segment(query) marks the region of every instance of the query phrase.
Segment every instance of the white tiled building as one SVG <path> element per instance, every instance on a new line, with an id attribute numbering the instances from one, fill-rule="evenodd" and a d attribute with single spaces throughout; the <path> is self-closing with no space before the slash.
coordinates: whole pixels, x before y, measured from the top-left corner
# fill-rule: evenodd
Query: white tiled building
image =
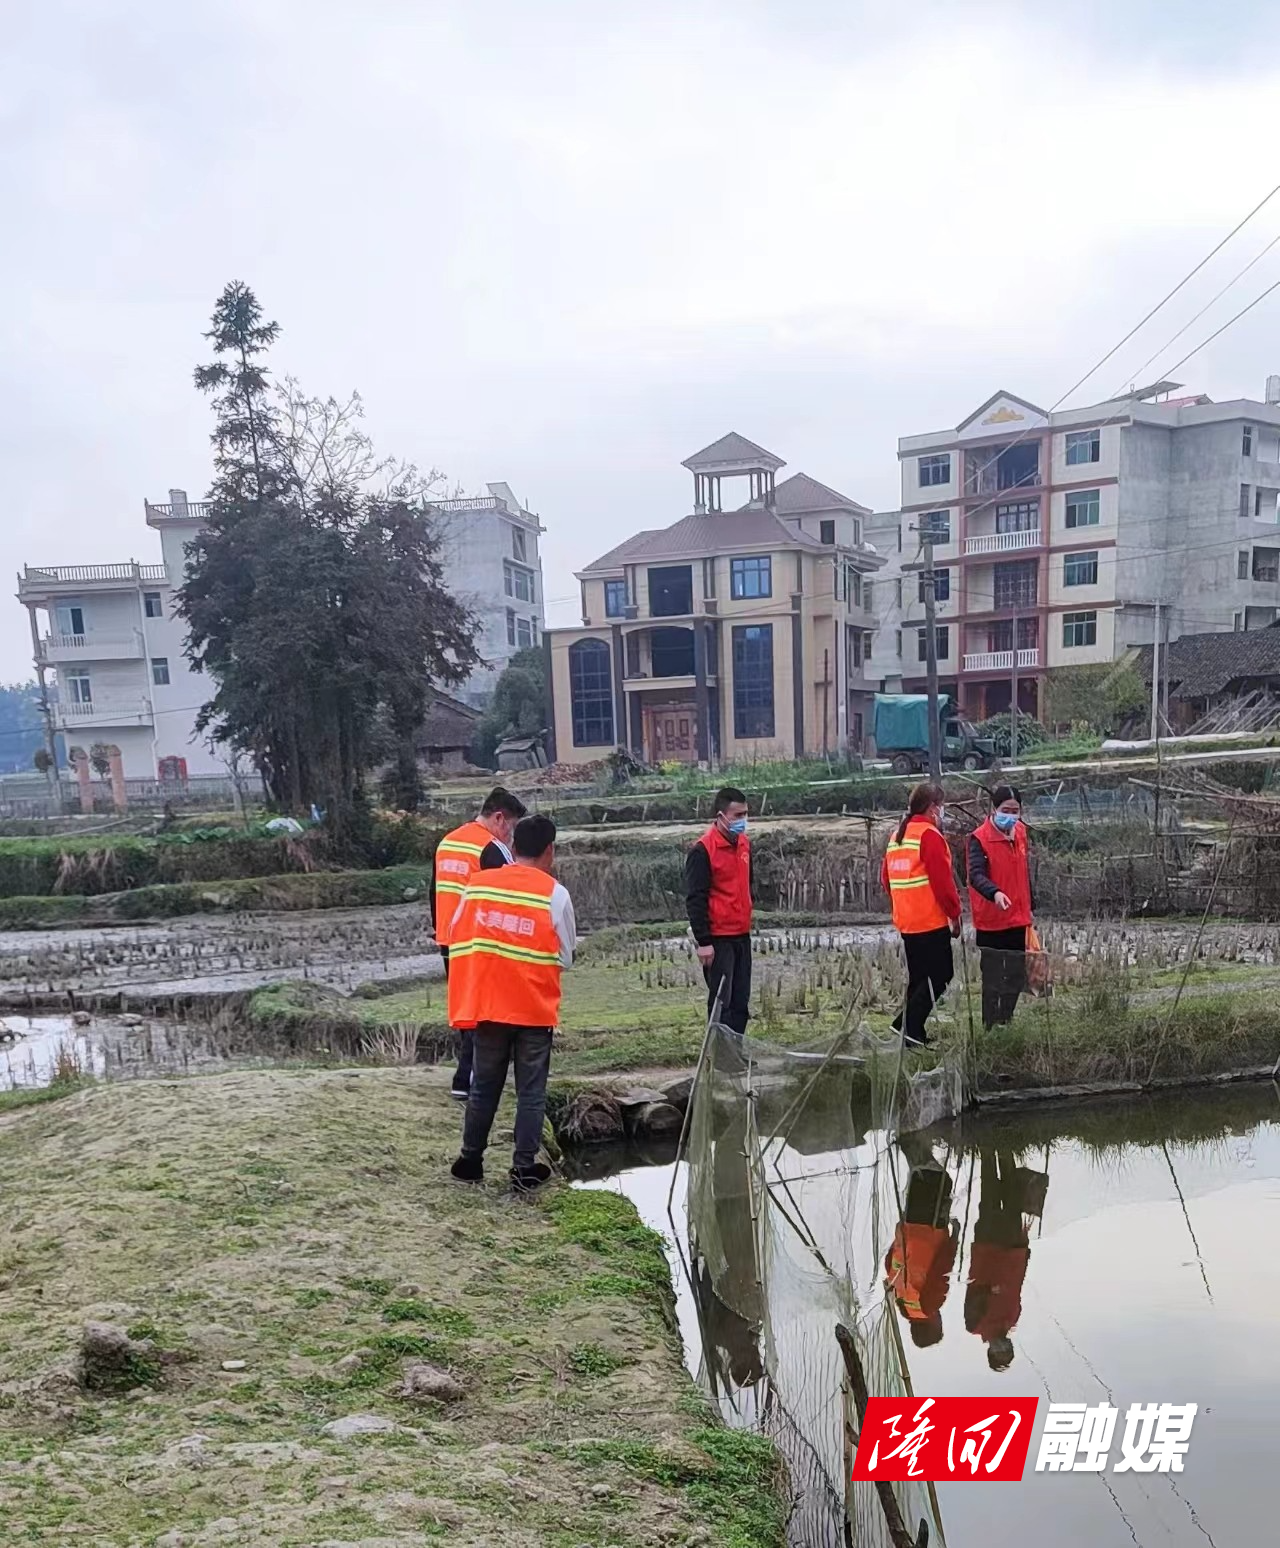
<path id="1" fill-rule="evenodd" d="M 128 778 L 156 778 L 163 759 L 182 759 L 189 776 L 227 773 L 226 764 L 195 731 L 195 716 L 212 693 L 208 679 L 192 670 L 184 655 L 185 625 L 173 616 L 173 599 L 185 572 L 185 545 L 199 526 L 205 507 L 174 488 L 167 504 L 145 504 L 146 523 L 160 534 L 162 562 L 59 566 L 26 566 L 18 578 L 18 597 L 30 612 L 36 669 L 51 689 L 55 727 L 71 747 L 102 742 L 119 746 Z"/>

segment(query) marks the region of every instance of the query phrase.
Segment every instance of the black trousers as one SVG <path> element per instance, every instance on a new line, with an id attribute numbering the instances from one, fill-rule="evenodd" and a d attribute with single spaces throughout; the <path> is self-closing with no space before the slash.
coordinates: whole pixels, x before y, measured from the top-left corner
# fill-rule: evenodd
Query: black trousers
<path id="1" fill-rule="evenodd" d="M 714 1013 L 718 997 L 720 1001 L 719 1022 L 740 1034 L 745 1032 L 749 1014 L 752 967 L 750 935 L 712 937 L 713 959 L 703 970 L 708 989 L 708 1020 Z"/>
<path id="2" fill-rule="evenodd" d="M 985 1029 L 1011 1022 L 1020 995 L 1026 986 L 1026 926 L 1008 929 L 992 931 L 979 930 L 975 932 L 979 949 L 982 993 L 982 1018 Z"/>
<path id="3" fill-rule="evenodd" d="M 953 979 L 954 971 L 951 934 L 948 925 L 935 930 L 902 935 L 907 962 L 908 978 L 905 1012 L 905 1031 L 908 1039 L 923 1042 L 927 1040 L 925 1026 L 930 1013 Z M 895 1032 L 903 1030 L 904 1016 L 901 1012 L 892 1023 Z"/>
<path id="4" fill-rule="evenodd" d="M 460 1093 L 466 1093 L 471 1086 L 474 1064 L 474 1033 L 470 1030 L 460 1030 L 459 1035 L 459 1056 L 457 1066 L 451 1083 L 454 1090 Z M 449 975 L 449 947 L 439 947 L 444 967 L 446 983 Z"/>
<path id="5" fill-rule="evenodd" d="M 517 1171 L 533 1167 L 542 1138 L 553 1035 L 552 1029 L 481 1022 L 473 1033 L 474 1069 L 463 1125 L 462 1156 L 478 1157 L 484 1154 L 510 1066 L 514 1064 L 517 1106 L 514 1129 L 514 1166 Z"/>

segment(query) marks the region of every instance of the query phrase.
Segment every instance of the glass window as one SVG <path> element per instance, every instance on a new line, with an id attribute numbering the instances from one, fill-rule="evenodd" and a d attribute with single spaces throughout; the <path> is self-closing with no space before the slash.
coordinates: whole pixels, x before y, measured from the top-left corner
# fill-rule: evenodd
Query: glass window
<path id="1" fill-rule="evenodd" d="M 159 618 L 163 616 L 163 611 L 161 594 L 157 592 L 145 592 L 144 597 L 144 609 L 146 618 Z"/>
<path id="2" fill-rule="evenodd" d="M 731 597 L 736 599 L 766 598 L 772 596 L 771 581 L 771 556 L 759 556 L 731 559 Z"/>
<path id="3" fill-rule="evenodd" d="M 167 657 L 153 657 L 151 662 L 153 683 L 160 686 L 169 685 L 170 681 L 169 664 Z"/>
<path id="4" fill-rule="evenodd" d="M 1078 648 L 1096 645 L 1097 639 L 1097 611 L 1064 613 L 1063 618 L 1063 648 Z"/>
<path id="5" fill-rule="evenodd" d="M 530 648 L 534 642 L 532 623 L 529 619 L 521 617 L 516 621 L 517 645 L 521 648 Z"/>
<path id="6" fill-rule="evenodd" d="M 996 533 L 1002 533 L 1021 531 L 1034 531 L 1039 529 L 1039 503 L 1032 501 L 996 505 Z"/>
<path id="7" fill-rule="evenodd" d="M 57 632 L 62 636 L 83 637 L 85 633 L 84 611 L 80 605 L 63 603 L 56 607 Z"/>
<path id="8" fill-rule="evenodd" d="M 91 681 L 88 672 L 80 671 L 66 674 L 65 681 L 69 702 L 75 704 L 88 705 L 92 703 Z"/>
<path id="9" fill-rule="evenodd" d="M 934 569 L 934 596 L 936 601 L 948 601 L 950 597 L 950 570 L 946 567 Z M 926 580 L 923 571 L 918 578 L 918 600 L 923 604 L 926 596 Z"/>
<path id="10" fill-rule="evenodd" d="M 993 566 L 993 606 L 997 609 L 1033 607 L 1037 604 L 1039 566 L 1035 560 L 1000 563 Z"/>
<path id="11" fill-rule="evenodd" d="M 821 519 L 820 524 L 820 541 L 827 545 L 834 545 L 836 540 L 835 533 L 835 519 Z"/>
<path id="12" fill-rule="evenodd" d="M 1250 561 L 1249 550 L 1238 551 L 1237 562 L 1237 578 L 1241 580 L 1246 580 L 1249 578 L 1250 566 Z"/>
<path id="13" fill-rule="evenodd" d="M 919 518 L 918 529 L 922 536 L 929 535 L 936 545 L 950 543 L 950 510 L 944 509 L 925 513 Z"/>
<path id="14" fill-rule="evenodd" d="M 1096 428 L 1090 430 L 1065 434 L 1065 461 L 1068 466 L 1095 463 L 1100 460 L 1100 430 Z"/>
<path id="15" fill-rule="evenodd" d="M 626 607 L 626 584 L 624 580 L 608 580 L 604 582 L 605 616 L 611 618 L 624 616 Z"/>
<path id="16" fill-rule="evenodd" d="M 1064 586 L 1094 585 L 1098 581 L 1098 551 L 1088 551 L 1066 555 L 1064 559 Z"/>
<path id="17" fill-rule="evenodd" d="M 508 644 L 514 646 L 516 643 L 516 616 L 513 609 L 508 608 L 506 611 L 506 631 Z"/>
<path id="18" fill-rule="evenodd" d="M 1255 547 L 1252 553 L 1252 578 L 1257 581 L 1274 582 L 1280 581 L 1280 550 L 1273 548 Z"/>
<path id="19" fill-rule="evenodd" d="M 523 563 L 527 560 L 526 534 L 518 528 L 512 528 L 513 551 L 513 558 Z"/>
<path id="20" fill-rule="evenodd" d="M 1246 424 L 1242 430 L 1242 455 L 1246 457 L 1252 456 L 1253 452 L 1253 426 Z"/>
<path id="21" fill-rule="evenodd" d="M 576 642 L 569 649 L 569 675 L 573 744 L 577 746 L 603 746 L 614 742 L 613 704 L 610 649 L 603 641 L 587 639 Z"/>
<path id="22" fill-rule="evenodd" d="M 772 642 L 772 625 L 735 626 L 732 631 L 734 736 L 740 739 L 773 737 L 775 729 Z"/>
<path id="23" fill-rule="evenodd" d="M 930 487 L 949 483 L 951 476 L 951 458 L 949 453 L 921 456 L 918 460 L 918 479 L 919 487 Z"/>
<path id="24" fill-rule="evenodd" d="M 1100 518 L 1100 490 L 1095 489 L 1076 491 L 1067 494 L 1065 502 L 1065 526 L 1069 529 L 1098 525 Z"/>
<path id="25" fill-rule="evenodd" d="M 949 655 L 949 625 L 937 625 L 935 631 L 935 644 L 937 660 L 946 660 Z M 927 630 L 921 627 L 917 632 L 918 661 L 927 661 Z"/>
<path id="26" fill-rule="evenodd" d="M 507 595 L 525 602 L 534 601 L 534 589 L 532 572 L 504 560 L 504 589 Z"/>

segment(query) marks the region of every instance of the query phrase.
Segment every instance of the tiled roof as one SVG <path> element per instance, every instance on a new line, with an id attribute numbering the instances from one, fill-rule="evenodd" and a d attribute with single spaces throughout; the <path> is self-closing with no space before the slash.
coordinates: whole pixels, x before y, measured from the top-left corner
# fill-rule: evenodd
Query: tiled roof
<path id="1" fill-rule="evenodd" d="M 681 465 L 693 472 L 709 466 L 714 467 L 727 462 L 740 462 L 774 470 L 785 466 L 785 461 L 735 432 L 730 432 L 684 461 Z"/>
<path id="2" fill-rule="evenodd" d="M 1174 698 L 1191 699 L 1210 697 L 1221 692 L 1234 682 L 1244 679 L 1280 676 L 1280 626 L 1265 629 L 1237 632 L 1226 631 L 1182 636 L 1170 642 L 1167 666 L 1162 662 L 1162 672 L 1167 669 L 1171 694 Z M 1137 666 L 1146 681 L 1150 683 L 1152 646 L 1137 647 Z"/>
<path id="3" fill-rule="evenodd" d="M 733 550 L 757 548 L 795 548 L 821 550 L 825 546 L 783 522 L 772 512 L 761 507 L 746 507 L 737 511 L 689 515 L 667 529 L 642 531 L 587 566 L 581 574 L 616 570 L 629 563 L 653 563 L 665 560 L 681 560 Z"/>
<path id="4" fill-rule="evenodd" d="M 775 488 L 775 507 L 781 515 L 798 515 L 830 510 L 843 510 L 862 515 L 871 514 L 868 508 L 830 488 L 801 471 L 778 483 Z"/>

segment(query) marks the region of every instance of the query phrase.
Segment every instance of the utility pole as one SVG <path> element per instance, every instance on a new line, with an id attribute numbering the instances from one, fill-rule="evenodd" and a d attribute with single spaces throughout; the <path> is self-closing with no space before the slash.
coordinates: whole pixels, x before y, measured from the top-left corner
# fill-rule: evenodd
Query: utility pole
<path id="1" fill-rule="evenodd" d="M 924 567 L 921 574 L 926 623 L 926 660 L 928 711 L 929 757 L 929 778 L 936 783 L 941 781 L 941 731 L 939 706 L 936 619 L 935 573 L 933 561 L 933 546 L 940 535 L 927 518 L 918 530 L 924 558 Z"/>
<path id="2" fill-rule="evenodd" d="M 1016 764 L 1018 749 L 1018 613 L 1015 605 L 1011 627 L 1012 656 L 1011 677 L 1010 740 L 1010 764 Z"/>
<path id="3" fill-rule="evenodd" d="M 1154 605 L 1151 716 L 1150 739 L 1157 743 L 1159 736 L 1159 696 L 1160 674 L 1160 615 L 1161 603 L 1157 600 Z"/>

